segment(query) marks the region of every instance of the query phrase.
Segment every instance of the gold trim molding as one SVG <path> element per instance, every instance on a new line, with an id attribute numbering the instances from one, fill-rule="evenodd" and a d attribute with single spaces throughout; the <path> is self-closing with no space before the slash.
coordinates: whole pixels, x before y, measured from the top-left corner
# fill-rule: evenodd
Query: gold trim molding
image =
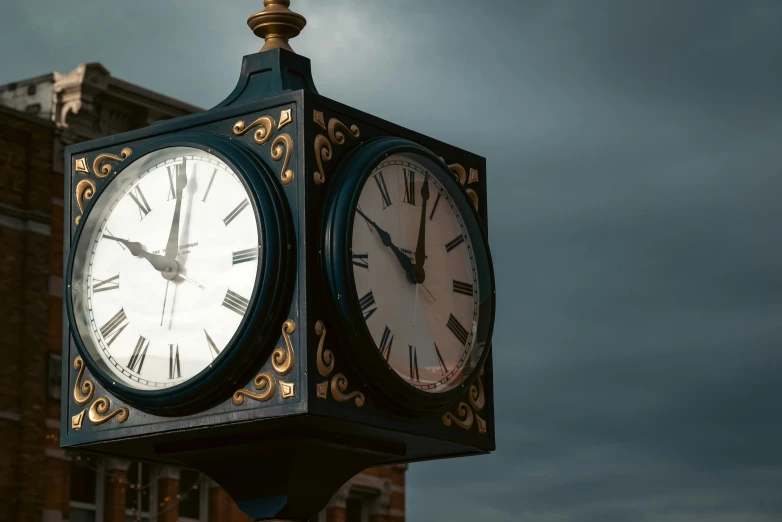
<path id="1" fill-rule="evenodd" d="M 326 327 L 324 321 L 318 320 L 315 325 L 315 333 L 320 337 L 319 341 L 316 362 L 317 368 L 320 375 L 327 378 L 326 380 L 317 384 L 316 394 L 319 399 L 327 400 L 329 388 L 333 399 L 338 402 L 345 402 L 353 399 L 356 406 L 361 408 L 365 403 L 366 399 L 364 393 L 360 391 L 347 392 L 349 384 L 348 380 L 344 374 L 338 373 L 331 377 L 330 384 L 328 378 L 334 370 L 335 364 L 335 359 L 332 351 L 324 348 L 326 333 Z"/>
<path id="2" fill-rule="evenodd" d="M 73 391 L 74 402 L 79 406 L 84 406 L 92 400 L 95 389 L 93 381 L 86 379 L 82 382 L 85 370 L 85 364 L 81 356 L 76 356 L 73 363 L 74 370 L 78 370 L 78 372 Z"/>
<path id="3" fill-rule="evenodd" d="M 487 424 L 478 414 L 485 406 L 485 395 L 482 380 L 484 372 L 482 368 L 477 379 L 470 387 L 468 391 L 468 399 L 469 405 L 463 401 L 458 403 L 455 414 L 448 411 L 442 415 L 442 421 L 445 426 L 449 427 L 455 425 L 462 429 L 469 431 L 475 422 L 479 434 L 487 434 Z"/>
<path id="4" fill-rule="evenodd" d="M 93 425 L 101 425 L 116 417 L 118 422 L 122 423 L 126 422 L 129 417 L 129 410 L 123 406 L 108 414 L 110 407 L 110 400 L 106 397 L 99 397 L 90 407 L 88 413 L 88 418 Z"/>
<path id="5" fill-rule="evenodd" d="M 314 151 L 318 169 L 314 174 L 314 181 L 316 185 L 323 185 L 326 181 L 326 176 L 323 163 L 331 161 L 333 155 L 333 149 L 332 144 L 338 146 L 344 146 L 349 142 L 351 148 L 359 143 L 359 139 L 361 135 L 359 127 L 353 123 L 349 127 L 337 118 L 330 118 L 326 125 L 323 111 L 313 110 L 313 121 L 328 134 L 328 138 L 323 134 L 318 134 L 314 140 Z"/>
<path id="6" fill-rule="evenodd" d="M 132 149 L 125 147 L 121 151 L 119 156 L 113 154 L 107 153 L 100 154 L 96 156 L 93 162 L 93 172 L 96 177 L 100 179 L 104 179 L 114 170 L 114 166 L 105 162 L 110 161 L 120 163 L 132 155 Z"/>

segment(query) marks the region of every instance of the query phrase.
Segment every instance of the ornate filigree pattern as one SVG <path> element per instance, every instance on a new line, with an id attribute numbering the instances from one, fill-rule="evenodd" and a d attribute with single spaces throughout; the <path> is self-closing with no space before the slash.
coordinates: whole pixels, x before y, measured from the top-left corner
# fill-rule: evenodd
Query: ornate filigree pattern
<path id="1" fill-rule="evenodd" d="M 295 324 L 293 320 L 286 320 L 282 327 L 282 333 L 286 347 L 286 349 L 279 347 L 275 348 L 272 357 L 272 365 L 275 371 L 281 375 L 286 375 L 292 371 L 294 363 L 294 351 L 289 334 L 292 334 L 295 330 Z"/>
<path id="2" fill-rule="evenodd" d="M 95 389 L 94 384 L 91 380 L 86 379 L 82 382 L 85 370 L 85 364 L 81 356 L 76 356 L 73 365 L 78 372 L 73 391 L 74 402 L 80 406 L 84 406 L 92 400 Z"/>
<path id="3" fill-rule="evenodd" d="M 109 414 L 110 404 L 110 400 L 106 397 L 99 397 L 90 407 L 88 413 L 88 418 L 93 425 L 101 425 L 116 417 L 119 423 L 123 423 L 127 421 L 129 417 L 129 410 L 124 407 L 120 407 Z"/>
<path id="4" fill-rule="evenodd" d="M 253 385 L 256 390 L 260 390 L 260 393 L 254 393 L 244 389 L 237 390 L 233 395 L 232 401 L 236 405 L 242 405 L 244 402 L 244 396 L 254 400 L 264 402 L 269 400 L 273 397 L 276 390 L 276 381 L 267 371 L 259 374 L 255 377 Z"/>
<path id="5" fill-rule="evenodd" d="M 356 146 L 360 137 L 360 130 L 358 126 L 352 123 L 349 127 L 336 118 L 331 118 L 327 125 L 322 112 L 317 110 L 313 112 L 313 121 L 328 134 L 328 138 L 323 134 L 319 134 L 315 137 L 314 144 L 315 155 L 318 168 L 314 175 L 314 180 L 317 186 L 325 183 L 326 177 L 323 163 L 331 160 L 333 156 L 333 150 L 332 145 L 341 146 L 346 145 L 349 140 L 351 146 Z"/>
<path id="6" fill-rule="evenodd" d="M 442 417 L 442 421 L 445 426 L 450 426 L 453 424 L 469 432 L 474 422 L 480 434 L 485 434 L 487 431 L 486 421 L 477 414 L 485 407 L 485 395 L 482 380 L 484 372 L 482 368 L 474 384 L 471 385 L 468 392 L 468 397 L 469 405 L 464 402 L 459 402 L 456 411 L 456 415 L 450 412 L 445 412 Z"/>
<path id="7" fill-rule="evenodd" d="M 450 427 L 452 423 L 465 430 L 470 430 L 474 421 L 474 416 L 472 411 L 466 403 L 460 402 L 457 407 L 457 416 L 449 412 L 444 413 L 442 417 L 443 424 Z"/>
<path id="8" fill-rule="evenodd" d="M 265 115 L 258 118 L 248 125 L 242 120 L 237 121 L 233 127 L 233 133 L 240 136 L 259 126 L 253 135 L 253 140 L 258 144 L 262 145 L 269 141 L 272 137 L 275 124 L 274 117 Z"/>
<path id="9" fill-rule="evenodd" d="M 273 142 L 272 145 L 271 155 L 273 160 L 278 161 L 283 158 L 283 152 L 284 154 L 284 159 L 280 177 L 283 184 L 288 185 L 294 180 L 294 172 L 288 168 L 292 152 L 293 144 L 292 138 L 289 134 L 285 133 L 277 136 Z"/>
<path id="10" fill-rule="evenodd" d="M 80 215 L 76 216 L 73 224 L 78 225 L 84 212 L 85 202 L 90 200 L 94 196 L 96 189 L 96 184 L 92 181 L 88 179 L 83 179 L 76 185 L 75 193 L 76 201 L 80 211 Z"/>
<path id="11" fill-rule="evenodd" d="M 452 171 L 456 179 L 463 187 L 475 183 L 479 182 L 479 174 L 477 170 L 473 168 L 469 168 L 469 178 L 467 172 L 463 166 L 457 163 L 448 164 L 449 169 Z M 466 192 L 476 210 L 479 208 L 479 197 L 473 188 L 466 188 Z M 441 157 L 440 159 L 444 161 Z"/>
<path id="12" fill-rule="evenodd" d="M 318 398 L 323 399 L 328 399 L 328 391 L 331 390 L 332 397 L 338 402 L 344 402 L 353 399 L 356 406 L 361 408 L 365 403 L 365 395 L 359 391 L 347 392 L 348 384 L 348 379 L 341 373 L 337 373 L 332 377 L 330 383 L 328 378 L 334 370 L 335 364 L 335 359 L 332 351 L 324 348 L 326 333 L 326 327 L 323 321 L 317 320 L 315 327 L 315 333 L 320 337 L 319 341 L 316 362 L 319 374 L 328 379 L 316 385 L 316 393 Z"/>
<path id="13" fill-rule="evenodd" d="M 106 178 L 113 171 L 114 166 L 106 162 L 109 161 L 119 163 L 128 158 L 132 153 L 132 149 L 125 147 L 121 151 L 119 156 L 108 153 L 99 154 L 93 161 L 93 174 L 100 179 Z"/>

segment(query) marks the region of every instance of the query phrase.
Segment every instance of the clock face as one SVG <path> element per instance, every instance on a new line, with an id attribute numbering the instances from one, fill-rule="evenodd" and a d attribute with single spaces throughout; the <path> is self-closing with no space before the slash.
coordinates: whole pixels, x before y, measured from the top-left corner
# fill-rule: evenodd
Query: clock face
<path id="1" fill-rule="evenodd" d="M 196 148 L 180 147 L 157 150 L 128 166 L 104 189 L 94 210 L 88 215 L 74 262 L 81 265 L 73 279 L 74 318 L 85 347 L 113 381 L 138 390 L 157 390 L 176 386 L 209 369 L 218 357 L 231 348 L 231 342 L 242 323 L 256 287 L 262 246 L 259 237 L 259 220 L 254 201 L 241 177 L 218 157 Z"/>
<path id="2" fill-rule="evenodd" d="M 479 285 L 478 268 L 470 235 L 453 199 L 437 176 L 451 176 L 443 172 L 432 173 L 427 167 L 440 168 L 412 154 L 396 154 L 386 158 L 373 169 L 362 188 L 355 211 L 351 251 L 356 294 L 364 320 L 377 349 L 393 370 L 410 385 L 423 391 L 435 393 L 452 390 L 471 374 L 483 348 L 475 349 L 475 333 L 479 318 Z"/>

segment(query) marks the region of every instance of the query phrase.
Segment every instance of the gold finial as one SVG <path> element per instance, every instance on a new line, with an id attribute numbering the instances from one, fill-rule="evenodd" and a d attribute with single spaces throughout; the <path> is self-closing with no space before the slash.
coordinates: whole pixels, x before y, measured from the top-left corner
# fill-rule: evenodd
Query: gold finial
<path id="1" fill-rule="evenodd" d="M 290 0 L 264 0 L 264 10 L 249 17 L 247 22 L 249 26 L 257 36 L 265 39 L 265 43 L 260 52 L 280 48 L 293 52 L 293 50 L 288 43 L 289 38 L 297 37 L 306 24 L 306 19 L 301 15 L 290 10 Z"/>

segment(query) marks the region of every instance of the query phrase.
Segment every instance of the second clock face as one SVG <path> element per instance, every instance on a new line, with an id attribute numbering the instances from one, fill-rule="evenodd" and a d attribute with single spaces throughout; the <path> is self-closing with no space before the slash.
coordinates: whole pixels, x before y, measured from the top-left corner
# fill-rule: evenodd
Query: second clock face
<path id="1" fill-rule="evenodd" d="M 72 282 L 83 294 L 81 300 L 81 336 L 94 358 L 102 361 L 111 378 L 129 387 L 142 390 L 162 389 L 182 383 L 210 367 L 215 359 L 228 348 L 246 313 L 256 284 L 260 250 L 258 217 L 245 184 L 235 172 L 217 157 L 198 149 L 177 148 L 156 151 L 127 167 L 101 194 L 102 211 L 88 215 L 88 225 L 93 231 L 84 263 L 84 280 Z"/>
<path id="2" fill-rule="evenodd" d="M 378 164 L 366 181 L 359 198 L 353 225 L 352 250 L 353 270 L 357 295 L 364 319 L 378 349 L 393 370 L 410 385 L 427 392 L 441 392 L 449 390 L 461 383 L 467 362 L 474 353 L 474 333 L 478 318 L 478 274 L 470 236 L 451 196 L 434 175 L 411 155 L 394 155 Z"/>

